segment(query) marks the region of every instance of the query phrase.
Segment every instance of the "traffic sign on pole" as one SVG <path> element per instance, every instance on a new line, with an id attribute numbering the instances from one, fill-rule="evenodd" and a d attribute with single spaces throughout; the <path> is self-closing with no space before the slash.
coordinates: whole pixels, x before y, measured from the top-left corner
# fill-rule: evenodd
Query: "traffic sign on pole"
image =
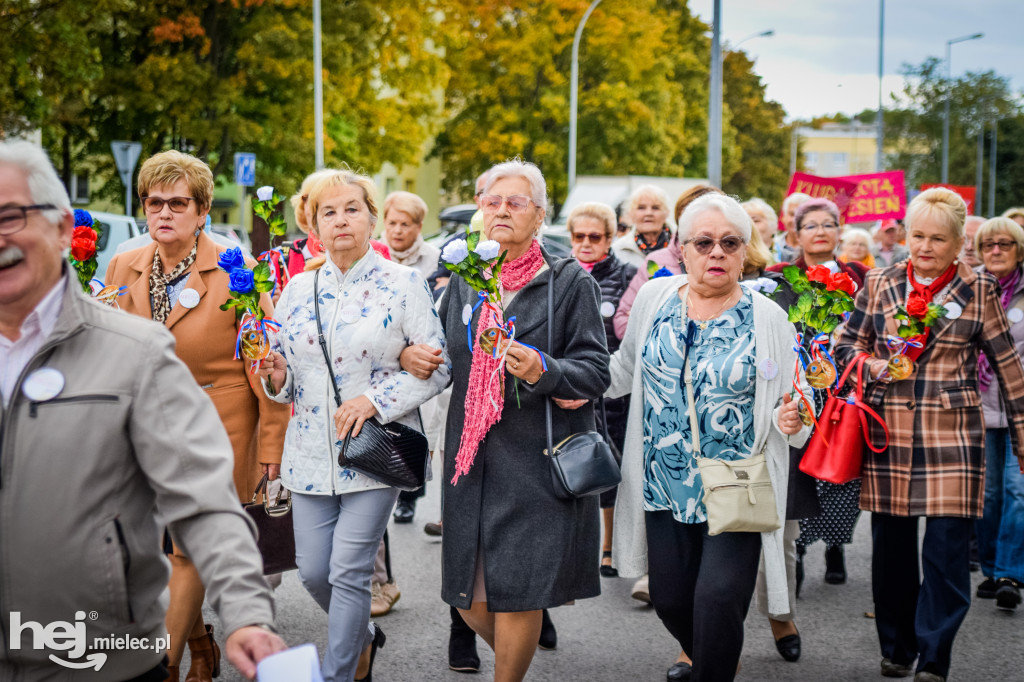
<path id="1" fill-rule="evenodd" d="M 125 211 L 126 215 L 132 216 L 132 176 L 142 149 L 141 143 L 128 141 L 111 141 L 111 147 L 118 173 L 125 187 Z"/>
<path id="2" fill-rule="evenodd" d="M 235 184 L 242 186 L 253 186 L 255 182 L 256 155 L 253 153 L 235 153 L 234 158 Z"/>

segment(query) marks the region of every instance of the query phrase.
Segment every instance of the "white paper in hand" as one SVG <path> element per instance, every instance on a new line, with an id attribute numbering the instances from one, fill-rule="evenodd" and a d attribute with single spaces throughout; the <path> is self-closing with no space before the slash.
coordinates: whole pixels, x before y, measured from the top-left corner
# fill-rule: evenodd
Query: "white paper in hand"
<path id="1" fill-rule="evenodd" d="M 315 644 L 306 644 L 265 657 L 257 666 L 257 682 L 324 682 L 321 672 L 318 653 Z"/>

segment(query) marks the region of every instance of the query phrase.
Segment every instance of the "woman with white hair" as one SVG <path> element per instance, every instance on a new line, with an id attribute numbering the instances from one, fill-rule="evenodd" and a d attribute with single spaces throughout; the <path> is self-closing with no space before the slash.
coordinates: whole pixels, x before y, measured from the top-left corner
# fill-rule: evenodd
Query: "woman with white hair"
<path id="1" fill-rule="evenodd" d="M 668 219 L 670 209 L 668 198 L 664 191 L 653 185 L 641 185 L 631 195 L 629 201 L 629 218 L 633 228 L 625 235 L 615 240 L 611 246 L 619 260 L 638 268 L 645 267 L 646 257 L 655 251 L 666 248 L 669 244 L 672 236 L 672 226 Z"/>
<path id="2" fill-rule="evenodd" d="M 609 398 L 632 393 L 615 519 L 613 562 L 623 576 L 634 577 L 649 571 L 650 596 L 658 616 L 694 663 L 678 662 L 669 669 L 669 679 L 728 680 L 735 676 L 743 642 L 743 625 L 755 585 L 762 549 L 765 557 L 769 602 L 773 613 L 786 609 L 787 591 L 781 526 L 766 533 L 728 532 L 709 536 L 702 478 L 697 466 L 697 456 L 736 461 L 764 452 L 768 465 L 777 519 L 785 518 L 790 445 L 802 445 L 809 433 L 790 398 L 797 360 L 791 344 L 795 331 L 785 312 L 769 299 L 739 284 L 753 225 L 736 200 L 712 193 L 694 201 L 681 215 L 679 236 L 687 274 L 653 279 L 638 293 L 621 347 L 612 358 Z M 683 386 L 683 375 L 692 375 L 692 389 Z"/>
<path id="3" fill-rule="evenodd" d="M 871 250 L 873 243 L 871 235 L 865 229 L 848 227 L 843 233 L 840 240 L 841 247 L 838 259 L 840 262 L 847 263 L 854 261 L 861 263 L 870 269 L 876 266 Z"/>
<path id="4" fill-rule="evenodd" d="M 757 230 L 764 244 L 770 248 L 773 246 L 778 227 L 778 218 L 776 212 L 767 202 L 760 198 L 754 197 L 743 203 L 741 205 L 750 217 L 753 223 L 754 229 Z"/>

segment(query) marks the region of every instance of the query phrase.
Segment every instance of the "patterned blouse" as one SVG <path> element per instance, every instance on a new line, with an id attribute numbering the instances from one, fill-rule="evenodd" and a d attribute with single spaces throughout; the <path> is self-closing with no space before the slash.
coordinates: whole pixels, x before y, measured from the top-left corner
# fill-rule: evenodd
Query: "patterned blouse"
<path id="1" fill-rule="evenodd" d="M 685 384 L 683 380 L 684 353 L 689 351 L 702 456 L 728 460 L 750 457 L 754 441 L 754 404 L 756 375 L 755 342 L 751 295 L 745 288 L 739 302 L 716 318 L 705 323 L 689 320 L 680 298 L 673 295 L 658 311 L 651 331 L 642 348 L 642 363 L 644 447 L 644 510 L 649 511 L 670 510 L 677 522 L 700 523 L 706 521 L 702 482 L 693 451 Z"/>

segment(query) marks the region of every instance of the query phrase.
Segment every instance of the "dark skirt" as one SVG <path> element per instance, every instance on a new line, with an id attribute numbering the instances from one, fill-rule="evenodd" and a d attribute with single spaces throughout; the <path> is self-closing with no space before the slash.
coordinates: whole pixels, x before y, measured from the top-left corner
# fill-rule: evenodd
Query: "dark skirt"
<path id="1" fill-rule="evenodd" d="M 818 497 L 822 512 L 820 516 L 800 520 L 801 534 L 797 542 L 798 546 L 806 547 L 821 539 L 827 546 L 835 546 L 852 542 L 853 532 L 860 514 L 859 504 L 861 480 L 856 479 L 847 483 L 839 485 L 817 480 Z"/>

